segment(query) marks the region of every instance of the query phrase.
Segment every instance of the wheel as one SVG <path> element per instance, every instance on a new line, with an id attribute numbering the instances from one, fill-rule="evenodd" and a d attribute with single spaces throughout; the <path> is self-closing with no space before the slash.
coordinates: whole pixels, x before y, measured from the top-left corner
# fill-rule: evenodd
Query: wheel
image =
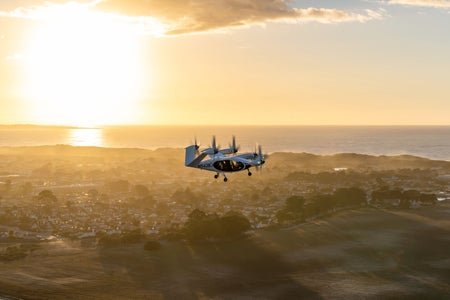
<path id="1" fill-rule="evenodd" d="M 213 176 L 215 177 L 213 178 L 217 179 L 219 175 L 217 174 Z"/>
<path id="2" fill-rule="evenodd" d="M 252 173 L 250 172 L 248 172 L 248 176 L 252 176 Z"/>
<path id="3" fill-rule="evenodd" d="M 225 182 L 229 181 L 228 180 L 225 176 L 224 181 Z"/>

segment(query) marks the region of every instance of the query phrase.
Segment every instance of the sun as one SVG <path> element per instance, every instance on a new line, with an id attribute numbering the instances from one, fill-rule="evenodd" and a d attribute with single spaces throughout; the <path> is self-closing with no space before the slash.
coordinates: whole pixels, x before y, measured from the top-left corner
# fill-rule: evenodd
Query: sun
<path id="1" fill-rule="evenodd" d="M 95 12 L 84 6 L 72 4 L 48 9 L 30 36 L 28 50 L 26 96 L 30 100 L 35 122 L 47 124 L 62 124 L 82 126 L 92 125 L 132 123 L 139 109 L 138 104 L 143 95 L 144 83 L 149 84 L 148 72 L 142 70 L 142 57 L 139 37 L 130 25 L 111 15 Z"/>

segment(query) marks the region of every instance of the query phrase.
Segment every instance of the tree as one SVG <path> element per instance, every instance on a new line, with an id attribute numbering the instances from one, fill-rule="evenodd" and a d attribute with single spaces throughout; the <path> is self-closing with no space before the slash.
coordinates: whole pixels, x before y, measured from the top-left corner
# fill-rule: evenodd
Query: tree
<path id="1" fill-rule="evenodd" d="M 333 194 L 336 200 L 336 204 L 339 206 L 347 206 L 360 205 L 366 202 L 366 195 L 365 191 L 361 189 L 356 187 L 351 187 L 353 188 L 340 188 L 336 190 Z"/>
<path id="2" fill-rule="evenodd" d="M 249 220 L 241 214 L 233 212 L 230 212 L 221 217 L 216 214 L 207 214 L 200 210 L 196 209 L 189 214 L 189 218 L 184 227 L 184 231 L 188 240 L 193 241 L 201 241 L 213 239 L 214 240 L 232 239 L 238 237 L 251 228 Z"/>
<path id="3" fill-rule="evenodd" d="M 333 198 L 333 195 L 324 194 L 320 194 L 322 195 L 317 195 L 313 197 L 311 203 L 315 209 L 317 214 L 323 213 L 332 210 L 336 205 L 336 200 L 334 196 Z"/>
<path id="4" fill-rule="evenodd" d="M 194 209 L 188 216 L 189 220 L 188 222 L 196 222 L 200 221 L 204 219 L 206 215 L 206 213 L 198 209 Z"/>
<path id="5" fill-rule="evenodd" d="M 428 204 L 432 204 L 430 205 L 436 204 L 437 200 L 437 198 L 435 194 L 430 194 L 422 193 L 420 194 L 420 198 L 419 200 L 423 203 Z"/>
<path id="6" fill-rule="evenodd" d="M 240 236 L 243 233 L 249 230 L 251 227 L 249 220 L 241 214 L 232 212 L 233 213 L 228 213 L 217 220 L 218 224 L 218 231 L 215 235 L 219 238 L 232 238 Z"/>
<path id="7" fill-rule="evenodd" d="M 277 219 L 280 223 L 289 222 L 296 220 L 303 220 L 304 218 L 304 207 L 305 201 L 304 197 L 300 196 L 291 196 L 286 199 L 284 207 L 281 208 L 276 214 Z"/>
<path id="8" fill-rule="evenodd" d="M 421 193 L 417 190 L 405 190 L 407 191 L 403 191 L 402 195 L 402 199 L 408 200 L 411 201 L 418 201 L 420 199 Z"/>
<path id="9" fill-rule="evenodd" d="M 42 190 L 38 195 L 38 200 L 43 202 L 50 203 L 55 202 L 57 201 L 57 197 L 53 194 L 53 192 L 49 190 Z"/>
<path id="10" fill-rule="evenodd" d="M 380 189 L 372 192 L 371 196 L 373 201 L 377 201 L 381 202 L 386 201 L 400 200 L 403 198 L 403 194 L 402 190 L 398 189 Z"/>
<path id="11" fill-rule="evenodd" d="M 213 230 L 213 224 L 212 224 L 214 216 L 208 215 L 204 212 L 198 209 L 194 209 L 188 216 L 189 218 L 184 227 L 186 236 L 190 241 L 204 240 L 210 238 L 212 234 L 211 233 Z"/>

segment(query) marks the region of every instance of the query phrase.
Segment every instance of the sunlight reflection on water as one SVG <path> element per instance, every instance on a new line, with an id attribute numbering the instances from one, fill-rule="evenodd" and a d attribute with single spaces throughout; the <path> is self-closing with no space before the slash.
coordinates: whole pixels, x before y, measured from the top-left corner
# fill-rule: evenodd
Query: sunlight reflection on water
<path id="1" fill-rule="evenodd" d="M 69 135 L 69 144 L 75 146 L 92 146 L 103 147 L 103 138 L 102 129 L 90 128 L 79 128 L 75 129 L 71 129 Z"/>

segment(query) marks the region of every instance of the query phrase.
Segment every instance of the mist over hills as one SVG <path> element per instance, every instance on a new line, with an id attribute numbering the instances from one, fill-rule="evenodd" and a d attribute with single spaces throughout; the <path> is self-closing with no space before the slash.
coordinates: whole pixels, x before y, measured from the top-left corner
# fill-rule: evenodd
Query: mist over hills
<path id="1" fill-rule="evenodd" d="M 448 180 L 440 178 L 450 174 L 450 162 L 405 155 L 395 156 L 376 156 L 348 153 L 325 155 L 305 153 L 276 152 L 269 155 L 262 171 L 248 177 L 246 172 L 230 174 L 228 183 L 213 178 L 214 173 L 184 167 L 184 148 L 155 149 L 56 146 L 0 147 L 0 293 L 25 299 L 120 299 L 141 298 L 164 299 L 255 299 L 381 299 L 446 299 L 449 294 L 448 235 L 450 229 L 448 201 L 417 202 L 423 194 L 436 200 L 436 193 L 448 194 Z M 191 240 L 184 235 L 193 212 L 212 220 L 221 221 L 220 217 L 239 216 L 252 229 L 238 238 L 228 239 Z M 339 193 L 350 196 L 350 192 L 357 192 L 360 202 L 335 206 L 332 202 Z M 289 211 L 288 199 L 298 200 L 301 210 Z M 144 246 L 147 239 L 159 246 L 148 251 Z M 135 233 L 138 239 L 124 239 Z M 403 197 L 406 202 L 398 202 L 396 197 Z M 315 201 L 321 201 L 322 206 L 314 206 Z M 204 230 L 201 225 L 190 230 Z M 387 199 L 370 197 L 376 194 Z M 52 237 L 42 241 L 39 236 Z M 204 223 L 217 226 L 220 222 Z"/>

